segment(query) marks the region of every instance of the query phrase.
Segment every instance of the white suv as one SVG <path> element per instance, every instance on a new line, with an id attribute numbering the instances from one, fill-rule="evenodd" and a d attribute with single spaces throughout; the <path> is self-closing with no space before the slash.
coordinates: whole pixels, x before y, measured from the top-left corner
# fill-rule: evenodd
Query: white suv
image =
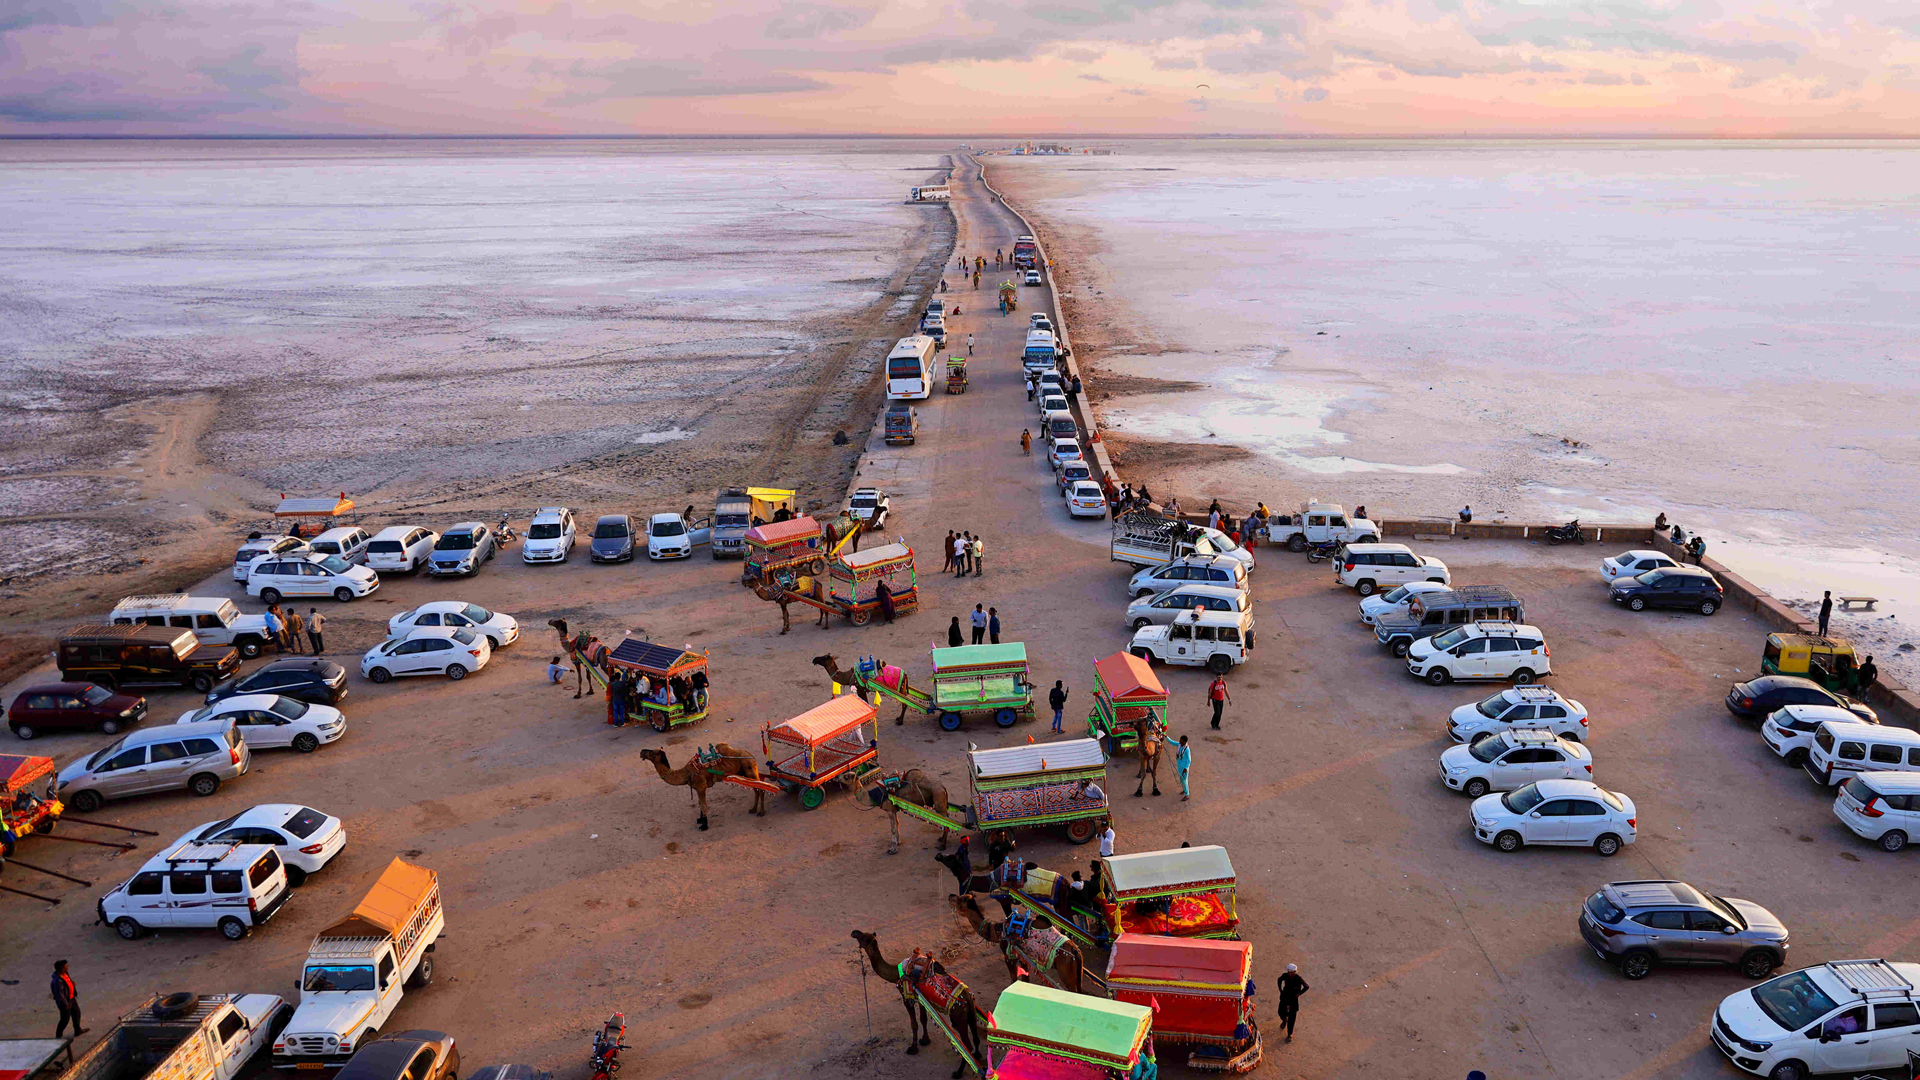
<path id="1" fill-rule="evenodd" d="M 383 528 L 368 544 L 365 565 L 377 571 L 412 573 L 425 565 L 440 535 L 423 527 L 402 525 Z"/>
<path id="2" fill-rule="evenodd" d="M 230 941 L 245 939 L 254 927 L 272 919 L 291 893 L 282 860 L 270 845 L 226 843 L 180 843 L 151 858 L 138 873 L 100 898 L 96 908 L 101 921 L 113 926 L 123 939 L 133 940 L 154 929 L 217 928 Z"/>
<path id="3" fill-rule="evenodd" d="M 566 562 L 575 541 L 576 530 L 573 515 L 569 509 L 562 507 L 541 508 L 533 517 L 522 545 L 524 563 Z"/>
<path id="4" fill-rule="evenodd" d="M 1905 1070 L 1920 1047 L 1920 964 L 1861 959 L 1835 961 L 1783 975 L 1726 997 L 1716 1009 L 1708 1032 L 1715 1046 L 1745 1072 L 1778 1080 L 1802 1080 L 1814 1074 L 1854 1074 L 1871 1070 L 1889 1074 Z"/>
<path id="5" fill-rule="evenodd" d="M 1450 573 L 1444 563 L 1434 557 L 1416 555 L 1406 545 L 1389 543 L 1342 544 L 1333 561 L 1335 578 L 1339 584 L 1356 589 L 1361 596 L 1369 596 L 1380 589 L 1414 581 L 1427 581 L 1450 585 Z"/>
<path id="6" fill-rule="evenodd" d="M 1497 732 L 1516 727 L 1540 727 L 1566 738 L 1585 743 L 1588 732 L 1588 712 L 1580 701 L 1565 698 L 1550 688 L 1534 685 L 1507 688 L 1479 701 L 1459 706 L 1451 714 L 1447 723 L 1447 735 L 1457 742 L 1472 742 L 1475 737 L 1485 732 Z"/>
<path id="7" fill-rule="evenodd" d="M 1436 686 L 1457 680 L 1507 680 L 1523 685 L 1551 672 L 1550 652 L 1538 627 L 1502 621 L 1482 621 L 1458 626 L 1433 637 L 1417 640 L 1408 648 L 1407 663 L 1409 673 Z"/>
<path id="8" fill-rule="evenodd" d="M 367 567 L 349 564 L 338 556 L 303 553 L 290 556 L 260 556 L 248 570 L 247 592 L 270 605 L 277 603 L 285 596 L 330 596 L 343 603 L 376 591 L 380 585 L 377 575 Z"/>
<path id="9" fill-rule="evenodd" d="M 1761 733 L 1769 748 L 1793 766 L 1800 767 L 1806 763 L 1813 745 L 1814 733 L 1822 722 L 1859 723 L 1863 718 L 1841 707 L 1806 704 L 1794 704 L 1781 707 L 1769 715 L 1762 726 Z"/>
<path id="10" fill-rule="evenodd" d="M 1853 776 L 1842 782 L 1833 807 L 1835 815 L 1860 837 L 1876 842 L 1884 851 L 1893 852 L 1903 849 L 1914 836 L 1920 836 L 1920 774 L 1909 772 L 1865 772 Z"/>
<path id="11" fill-rule="evenodd" d="M 1491 791 L 1508 791 L 1542 779 L 1592 779 L 1592 758 L 1586 747 L 1539 728 L 1523 728 L 1485 735 L 1468 745 L 1448 746 L 1440 755 L 1440 776 L 1447 786 L 1477 799 Z"/>
<path id="12" fill-rule="evenodd" d="M 1406 615 L 1414 598 L 1424 593 L 1446 591 L 1451 587 L 1447 584 L 1422 580 L 1399 585 L 1388 591 L 1367 596 L 1360 601 L 1360 621 L 1365 625 L 1374 626 L 1383 615 L 1389 617 Z"/>
<path id="13" fill-rule="evenodd" d="M 1506 794 L 1488 794 L 1471 803 L 1470 820 L 1476 838 L 1506 853 L 1531 845 L 1592 847 L 1599 856 L 1610 857 L 1635 840 L 1637 829 L 1637 811 L 1632 801 L 1622 794 L 1606 790 L 1587 780 L 1558 779 L 1537 781 Z"/>

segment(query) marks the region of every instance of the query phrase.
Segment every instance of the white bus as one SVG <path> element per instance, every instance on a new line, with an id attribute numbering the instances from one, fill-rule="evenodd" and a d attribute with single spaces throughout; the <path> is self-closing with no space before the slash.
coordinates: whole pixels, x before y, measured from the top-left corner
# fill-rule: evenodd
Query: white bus
<path id="1" fill-rule="evenodd" d="M 916 334 L 899 340 L 888 357 L 886 366 L 887 392 L 889 400 L 915 400 L 929 398 L 932 388 L 934 360 L 936 344 L 932 337 Z"/>

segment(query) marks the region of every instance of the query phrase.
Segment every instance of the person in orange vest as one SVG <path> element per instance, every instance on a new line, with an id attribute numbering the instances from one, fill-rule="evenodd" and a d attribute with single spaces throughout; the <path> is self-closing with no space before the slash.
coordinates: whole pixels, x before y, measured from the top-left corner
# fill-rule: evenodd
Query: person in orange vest
<path id="1" fill-rule="evenodd" d="M 59 1018 L 55 1038 L 61 1038 L 67 1025 L 71 1020 L 75 1038 L 89 1030 L 81 1026 L 81 1011 L 77 998 L 77 986 L 68 972 L 68 960 L 62 959 L 55 962 L 51 982 L 51 994 L 59 1013 Z"/>

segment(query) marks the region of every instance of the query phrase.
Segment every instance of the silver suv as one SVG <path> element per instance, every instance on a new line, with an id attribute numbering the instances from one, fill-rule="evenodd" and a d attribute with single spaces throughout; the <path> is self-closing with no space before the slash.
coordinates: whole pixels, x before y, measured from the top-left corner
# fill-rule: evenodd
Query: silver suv
<path id="1" fill-rule="evenodd" d="M 1760 980 L 1785 963 L 1789 933 L 1780 920 L 1765 908 L 1745 900 L 1713 896 L 1680 881 L 1642 880 L 1610 883 L 1587 899 L 1578 918 L 1582 938 L 1604 961 L 1617 964 L 1623 976 L 1634 981 L 1648 976 L 1656 963 L 1725 964 L 1736 966 L 1747 978 Z"/>

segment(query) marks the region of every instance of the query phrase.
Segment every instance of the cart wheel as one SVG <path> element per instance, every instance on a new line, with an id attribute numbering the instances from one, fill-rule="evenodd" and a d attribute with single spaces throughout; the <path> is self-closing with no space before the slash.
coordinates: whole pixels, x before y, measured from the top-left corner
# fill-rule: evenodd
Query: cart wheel
<path id="1" fill-rule="evenodd" d="M 995 713 L 995 722 L 1002 728 L 1012 727 L 1017 722 L 1017 713 L 1012 708 L 1002 708 Z"/>
<path id="2" fill-rule="evenodd" d="M 959 714 L 951 712 L 942 712 L 939 718 L 939 724 L 942 730 L 953 731 L 960 729 L 962 722 L 962 718 Z"/>
<path id="3" fill-rule="evenodd" d="M 823 789 L 818 787 L 808 787 L 802 789 L 799 794 L 799 802 L 803 809 L 808 810 L 816 809 L 823 804 L 825 797 Z"/>
<path id="4" fill-rule="evenodd" d="M 1069 841 L 1077 845 L 1083 845 L 1093 840 L 1096 834 L 1095 822 L 1089 819 L 1082 819 L 1068 822 L 1065 829 L 1066 836 Z"/>
<path id="5" fill-rule="evenodd" d="M 823 558 L 815 558 L 807 565 L 810 573 L 817 576 L 825 571 L 826 565 Z"/>
<path id="6" fill-rule="evenodd" d="M 872 612 L 864 609 L 852 609 L 849 614 L 849 620 L 855 627 L 862 627 L 868 625 L 872 618 Z"/>
<path id="7" fill-rule="evenodd" d="M 662 711 L 649 713 L 649 724 L 656 732 L 665 733 L 671 728 L 670 720 L 666 713 Z"/>

